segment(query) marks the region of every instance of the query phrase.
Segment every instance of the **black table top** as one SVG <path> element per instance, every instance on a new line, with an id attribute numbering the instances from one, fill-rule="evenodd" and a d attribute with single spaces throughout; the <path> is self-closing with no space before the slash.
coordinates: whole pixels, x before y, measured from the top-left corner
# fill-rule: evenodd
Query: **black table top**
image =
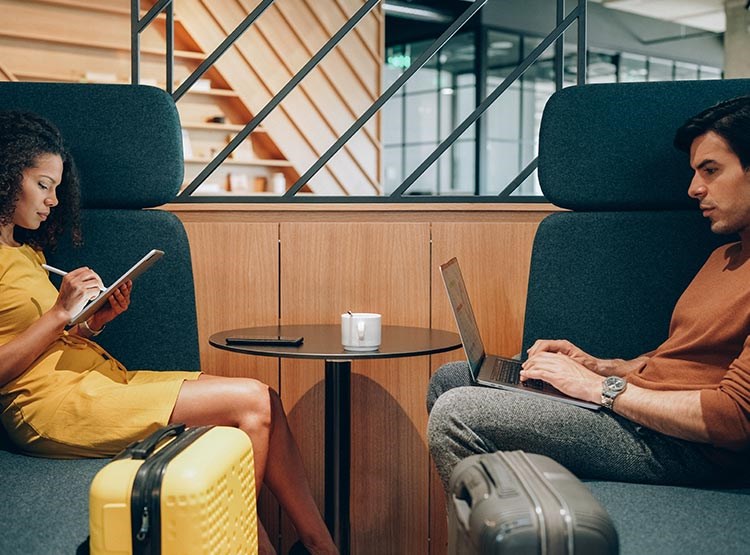
<path id="1" fill-rule="evenodd" d="M 336 360 L 390 358 L 419 356 L 450 351 L 461 347 L 461 340 L 457 333 L 427 328 L 395 326 L 382 326 L 381 345 L 377 351 L 345 351 L 341 343 L 341 324 L 312 324 L 310 325 L 287 325 L 245 328 L 221 331 L 210 336 L 209 343 L 214 347 L 239 353 L 286 358 L 323 359 Z M 225 338 L 238 335 L 303 337 L 304 341 L 299 347 L 287 346 L 248 345 L 226 344 Z"/>

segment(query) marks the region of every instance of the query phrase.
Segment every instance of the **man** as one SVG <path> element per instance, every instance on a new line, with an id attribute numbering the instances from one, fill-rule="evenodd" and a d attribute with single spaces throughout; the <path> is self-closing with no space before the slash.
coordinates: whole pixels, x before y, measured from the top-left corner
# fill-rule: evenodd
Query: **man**
<path id="1" fill-rule="evenodd" d="M 604 410 L 592 411 L 542 398 L 471 385 L 467 363 L 451 363 L 438 370 L 430 382 L 427 401 L 429 413 L 428 438 L 432 456 L 447 491 L 451 470 L 461 459 L 474 454 L 517 449 L 548 455 L 582 478 L 669 484 L 704 484 L 747 479 L 750 459 L 750 246 L 750 95 L 723 102 L 688 120 L 677 132 L 674 146 L 689 153 L 694 176 L 687 191 L 711 223 L 713 233 L 739 234 L 741 241 L 720 247 L 712 254 L 678 301 L 673 313 L 668 339 L 654 351 L 629 361 L 597 359 L 565 340 L 539 340 L 529 349 L 521 380 L 542 379 L 572 397 L 603 404 Z"/>

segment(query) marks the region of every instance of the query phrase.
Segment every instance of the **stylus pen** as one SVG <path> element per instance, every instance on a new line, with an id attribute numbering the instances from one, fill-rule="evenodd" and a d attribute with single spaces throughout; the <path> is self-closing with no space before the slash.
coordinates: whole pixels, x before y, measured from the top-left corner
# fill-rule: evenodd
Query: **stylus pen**
<path id="1" fill-rule="evenodd" d="M 41 267 L 50 272 L 58 275 L 63 276 L 67 275 L 68 272 L 65 271 L 46 264 L 42 264 Z M 99 286 L 100 290 L 104 291 L 106 288 L 102 286 Z"/>
<path id="2" fill-rule="evenodd" d="M 50 272 L 58 275 L 63 276 L 67 275 L 68 272 L 59 269 L 52 266 L 45 264 L 40 265 L 46 270 Z"/>

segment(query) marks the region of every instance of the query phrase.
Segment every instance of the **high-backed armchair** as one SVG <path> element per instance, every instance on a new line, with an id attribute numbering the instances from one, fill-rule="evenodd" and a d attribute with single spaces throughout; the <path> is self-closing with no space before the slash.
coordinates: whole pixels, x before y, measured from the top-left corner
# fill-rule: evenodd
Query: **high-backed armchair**
<path id="1" fill-rule="evenodd" d="M 111 323 L 97 341 L 130 369 L 195 370 L 199 368 L 195 299 L 189 246 L 182 223 L 170 212 L 149 209 L 173 200 L 184 177 L 180 121 L 171 97 L 159 89 L 144 86 L 35 83 L 0 83 L 0 110 L 25 110 L 40 114 L 58 125 L 77 163 L 81 177 L 83 247 L 75 250 L 64 240 L 56 252 L 47 253 L 50 264 L 67 269 L 88 265 L 109 284 L 153 247 L 165 251 L 165 257 L 135 282 L 130 309 Z M 26 553 L 74 553 L 88 536 L 88 488 L 92 477 L 108 460 L 60 460 L 40 459 L 19 454 L 5 441 L 0 444 L 0 476 L 2 483 L 0 518 L 0 552 L 7 555 Z"/>
<path id="2" fill-rule="evenodd" d="M 533 247 L 524 330 L 524 351 L 538 338 L 567 338 L 594 356 L 610 358 L 632 358 L 656 348 L 666 337 L 674 303 L 714 248 L 737 237 L 713 235 L 687 191 L 692 175 L 687 156 L 671 146 L 675 131 L 686 119 L 721 100 L 750 93 L 750 80 L 594 85 L 564 89 L 550 99 L 544 111 L 540 136 L 539 181 L 548 200 L 571 211 L 550 215 L 539 226 Z M 750 552 L 747 525 L 750 521 L 750 489 L 729 491 L 602 482 L 590 482 L 589 487 L 608 509 L 618 529 L 622 555 Z"/>

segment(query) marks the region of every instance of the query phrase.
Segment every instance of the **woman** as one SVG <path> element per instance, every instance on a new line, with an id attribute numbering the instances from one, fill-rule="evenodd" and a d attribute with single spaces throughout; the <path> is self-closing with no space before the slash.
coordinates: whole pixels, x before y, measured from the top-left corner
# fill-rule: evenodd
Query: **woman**
<path id="1" fill-rule="evenodd" d="M 0 412 L 3 426 L 20 449 L 32 455 L 63 458 L 112 456 L 131 442 L 170 422 L 183 422 L 189 426 L 224 425 L 242 428 L 253 442 L 256 484 L 266 483 L 291 518 L 304 545 L 313 553 L 336 553 L 336 549 L 318 511 L 305 478 L 303 465 L 278 395 L 262 383 L 250 379 L 217 377 L 191 372 L 128 371 L 90 339 L 129 306 L 132 283 L 124 283 L 105 306 L 86 321 L 65 331 L 66 324 L 85 301 L 97 295 L 102 283 L 97 273 L 86 267 L 73 270 L 64 277 L 58 293 L 41 265 L 45 260 L 42 249 L 54 247 L 64 227 L 71 228 L 74 243 L 80 243 L 78 178 L 75 165 L 56 127 L 37 115 L 15 112 L 0 112 Z M 274 552 L 267 535 L 259 525 L 261 552 Z"/>

